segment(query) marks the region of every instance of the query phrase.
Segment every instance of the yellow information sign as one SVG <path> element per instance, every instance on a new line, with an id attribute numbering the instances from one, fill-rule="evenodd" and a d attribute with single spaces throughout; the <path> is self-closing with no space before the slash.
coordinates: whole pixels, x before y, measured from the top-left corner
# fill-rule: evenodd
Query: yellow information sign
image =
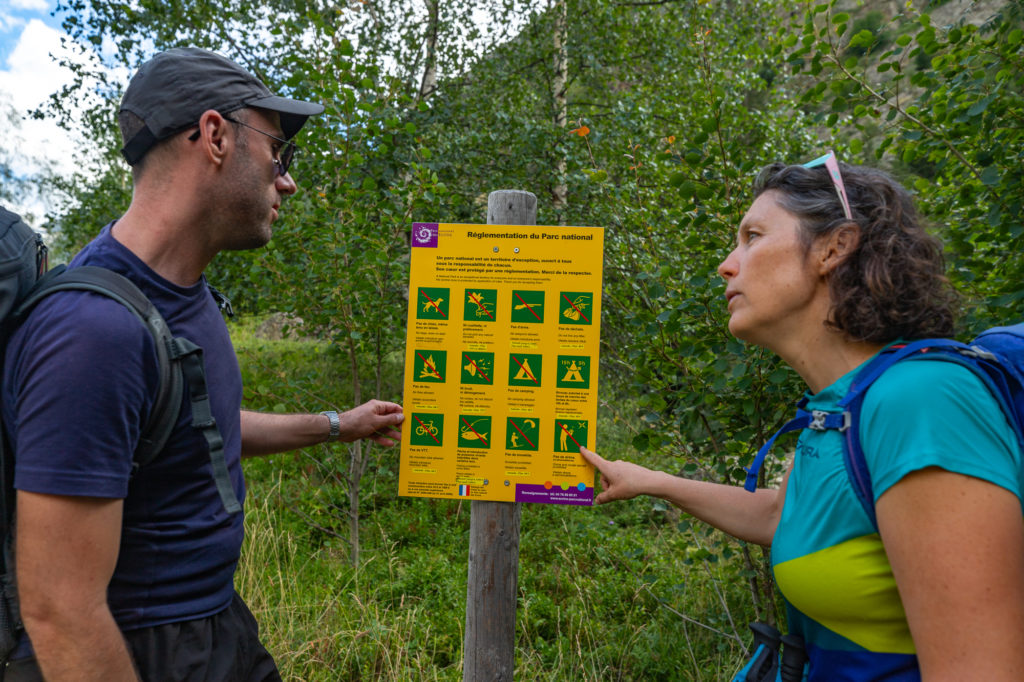
<path id="1" fill-rule="evenodd" d="M 595 447 L 604 229 L 591 227 L 508 226 L 413 223 L 404 394 L 405 420 L 402 437 L 399 494 L 405 496 L 588 505 L 593 503 L 594 470 L 579 454 L 579 446 Z"/>

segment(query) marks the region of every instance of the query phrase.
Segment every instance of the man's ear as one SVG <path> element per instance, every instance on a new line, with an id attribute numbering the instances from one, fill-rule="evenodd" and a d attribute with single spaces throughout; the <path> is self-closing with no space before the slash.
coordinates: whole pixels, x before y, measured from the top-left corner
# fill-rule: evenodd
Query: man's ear
<path id="1" fill-rule="evenodd" d="M 824 238 L 822 247 L 819 253 L 820 274 L 824 276 L 829 274 L 833 271 L 848 257 L 857 249 L 860 239 L 860 229 L 855 223 L 846 223 Z"/>
<path id="2" fill-rule="evenodd" d="M 230 146 L 230 136 L 226 133 L 230 122 L 215 110 L 211 109 L 204 112 L 199 118 L 199 138 L 196 142 L 202 146 L 202 150 L 206 158 L 217 166 L 223 164 Z"/>

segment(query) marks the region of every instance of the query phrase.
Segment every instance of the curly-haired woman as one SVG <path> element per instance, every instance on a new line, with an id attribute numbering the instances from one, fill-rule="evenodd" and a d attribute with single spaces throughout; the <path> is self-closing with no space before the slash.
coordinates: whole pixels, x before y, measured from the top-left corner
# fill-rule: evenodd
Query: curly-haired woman
<path id="1" fill-rule="evenodd" d="M 645 494 L 666 499 L 685 511 L 741 539 L 772 547 L 772 569 L 788 608 L 790 631 L 803 637 L 809 654 L 809 680 L 1024 680 L 1024 484 L 1018 438 L 984 383 L 968 367 L 928 358 L 895 364 L 875 382 L 864 398 L 859 434 L 873 485 L 877 530 L 857 499 L 843 464 L 842 437 L 838 432 L 804 430 L 780 487 L 750 493 L 740 488 L 680 478 L 623 461 L 609 461 L 583 448 L 582 453 L 602 474 L 598 504 Z M 736 246 L 717 270 L 725 280 L 730 332 L 739 339 L 771 349 L 800 374 L 807 386 L 808 409 L 836 412 L 858 369 L 893 342 L 952 335 L 956 298 L 944 275 L 940 244 L 921 228 L 908 192 L 882 171 L 836 163 L 833 156 L 827 166 L 770 165 L 755 181 L 755 200 L 739 226 Z"/>

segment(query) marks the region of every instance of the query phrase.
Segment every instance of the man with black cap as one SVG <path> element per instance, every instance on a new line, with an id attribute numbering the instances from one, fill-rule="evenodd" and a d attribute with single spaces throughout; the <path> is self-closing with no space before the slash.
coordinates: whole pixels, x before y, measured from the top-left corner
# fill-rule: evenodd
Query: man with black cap
<path id="1" fill-rule="evenodd" d="M 323 106 L 276 96 L 240 66 L 211 52 L 176 48 L 157 55 L 139 69 L 123 97 L 119 121 L 125 143 L 123 153 L 133 170 L 134 190 L 130 208 L 75 257 L 70 266 L 99 265 L 126 275 L 149 297 L 175 334 L 203 347 L 210 404 L 223 441 L 224 475 L 218 479 L 215 449 L 191 423 L 191 408 L 186 404 L 166 446 L 151 463 L 132 472 L 132 455 L 158 390 L 154 337 L 124 306 L 101 295 L 80 291 L 61 292 L 44 299 L 11 340 L 4 365 L 3 415 L 17 452 L 15 478 L 17 493 L 16 570 L 22 617 L 27 631 L 6 670 L 5 679 L 85 680 L 280 680 L 274 661 L 259 642 L 256 622 L 232 587 L 243 534 L 241 457 L 279 452 L 332 440 L 369 438 L 386 445 L 399 439 L 400 405 L 374 400 L 341 414 L 277 415 L 241 411 L 242 388 L 237 361 L 219 309 L 202 274 L 218 251 L 257 248 L 268 241 L 283 198 L 297 191 L 288 169 L 296 151 L 291 138 Z"/>

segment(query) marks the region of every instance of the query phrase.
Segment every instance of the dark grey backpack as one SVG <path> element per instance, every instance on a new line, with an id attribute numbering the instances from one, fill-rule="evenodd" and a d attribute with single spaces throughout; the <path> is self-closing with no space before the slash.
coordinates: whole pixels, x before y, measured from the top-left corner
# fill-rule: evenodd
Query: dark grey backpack
<path id="1" fill-rule="evenodd" d="M 192 427 L 201 430 L 209 446 L 215 482 L 228 513 L 240 512 L 241 508 L 230 482 L 225 461 L 222 440 L 210 407 L 201 348 L 184 338 L 174 338 L 162 316 L 148 299 L 130 280 L 108 269 L 90 266 L 67 269 L 62 265 L 48 271 L 46 248 L 41 237 L 16 215 L 0 207 L 0 361 L 11 333 L 41 299 L 57 291 L 86 290 L 110 297 L 127 307 L 150 332 L 154 338 L 159 366 L 160 388 L 148 421 L 142 429 L 139 443 L 133 455 L 133 472 L 149 463 L 160 453 L 176 423 L 183 407 L 184 389 L 188 388 L 192 412 Z M 13 537 L 15 506 L 13 482 L 15 456 L 4 427 L 0 421 L 0 534 L 5 549 L 0 555 L 0 660 L 5 662 L 18 641 L 22 627 L 19 614 L 13 558 Z"/>

